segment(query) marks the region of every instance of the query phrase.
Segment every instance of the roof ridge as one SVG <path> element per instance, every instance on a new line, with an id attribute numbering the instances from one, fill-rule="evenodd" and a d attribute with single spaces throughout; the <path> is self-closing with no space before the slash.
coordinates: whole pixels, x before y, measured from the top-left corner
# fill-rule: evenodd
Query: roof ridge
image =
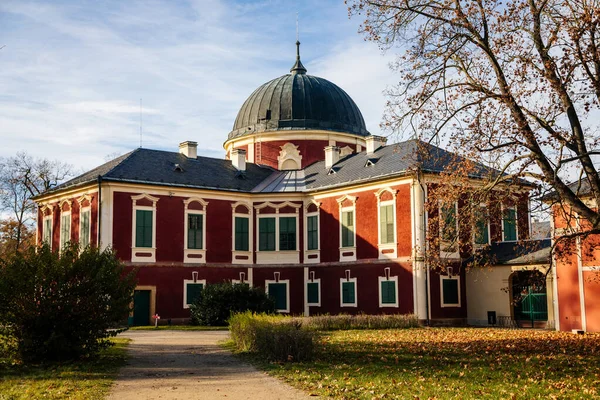
<path id="1" fill-rule="evenodd" d="M 123 159 L 120 161 L 114 166 L 112 168 L 102 175 L 98 175 L 101 176 L 105 176 L 109 174 L 115 170 L 116 168 L 120 166 L 126 161 L 135 153 L 142 149 L 141 147 L 140 147 L 122 155 Z M 110 161 L 113 161 L 120 157 L 118 157 L 114 159 Z"/>

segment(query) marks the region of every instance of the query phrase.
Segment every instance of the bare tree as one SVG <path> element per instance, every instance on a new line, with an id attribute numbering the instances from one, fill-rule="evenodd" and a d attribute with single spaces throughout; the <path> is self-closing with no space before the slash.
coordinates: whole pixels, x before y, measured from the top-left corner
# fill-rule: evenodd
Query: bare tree
<path id="1" fill-rule="evenodd" d="M 52 161 L 45 159 L 36 159 L 24 152 L 19 152 L 16 156 L 0 159 L 0 206 L 5 214 L 9 215 L 16 225 L 13 230 L 15 234 L 11 238 L 15 251 L 19 251 L 23 242 L 23 232 L 30 229 L 36 218 L 36 204 L 31 199 L 35 196 L 45 192 L 72 175 L 73 166 L 56 160 Z"/>
<path id="2" fill-rule="evenodd" d="M 490 174 L 480 191 L 497 189 L 504 184 L 524 179 L 537 185 L 541 193 L 553 191 L 556 203 L 564 207 L 565 215 L 571 215 L 573 211 L 589 222 L 587 233 L 600 233 L 600 214 L 596 205 L 600 199 L 600 179 L 593 157 L 600 155 L 600 134 L 598 126 L 600 107 L 600 2 L 595 0 L 348 0 L 350 14 L 363 17 L 362 33 L 385 49 L 400 48 L 402 52 L 393 66 L 400 74 L 401 82 L 389 92 L 389 101 L 384 123 L 387 128 L 402 135 L 416 135 L 428 142 L 439 140 L 475 163 L 461 168 L 464 175 L 471 174 L 480 163 L 492 166 L 503 173 Z"/>

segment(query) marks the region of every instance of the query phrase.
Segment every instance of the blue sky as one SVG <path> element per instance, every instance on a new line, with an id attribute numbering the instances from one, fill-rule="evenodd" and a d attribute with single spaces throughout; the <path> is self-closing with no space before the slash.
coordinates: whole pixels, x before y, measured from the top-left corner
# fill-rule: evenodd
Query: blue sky
<path id="1" fill-rule="evenodd" d="M 372 133 L 381 134 L 379 126 L 385 104 L 384 89 L 398 80 L 387 67 L 393 56 L 382 54 L 375 44 L 366 42 L 357 31 L 360 21 L 357 17 L 350 20 L 342 0 L 293 0 L 89 1 L 50 1 L 40 2 L 1 0 L 0 7 L 0 57 L 0 156 L 10 156 L 23 149 L 35 156 L 68 161 L 80 169 L 89 169 L 104 162 L 110 156 L 127 152 L 139 146 L 139 101 L 143 99 L 143 147 L 176 151 L 179 141 L 198 140 L 200 154 L 215 157 L 224 157 L 222 145 L 244 100 L 260 85 L 289 71 L 295 60 L 295 18 L 299 12 L 302 60 L 309 73 L 329 79 L 347 91 L 359 106 Z"/>

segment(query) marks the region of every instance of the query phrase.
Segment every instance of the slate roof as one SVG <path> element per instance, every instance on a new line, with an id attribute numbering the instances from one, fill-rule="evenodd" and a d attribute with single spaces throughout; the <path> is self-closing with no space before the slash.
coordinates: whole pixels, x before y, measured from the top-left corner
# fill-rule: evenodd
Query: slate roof
<path id="1" fill-rule="evenodd" d="M 495 265 L 509 265 L 532 264 L 549 264 L 551 260 L 551 239 L 547 238 L 548 239 L 530 240 L 515 242 L 500 242 L 492 243 L 485 253 L 480 255 L 479 261 L 490 261 Z"/>
<path id="2" fill-rule="evenodd" d="M 131 152 L 117 158 L 58 186 L 53 188 L 50 192 L 96 181 L 100 175 L 103 181 L 118 181 L 136 183 L 214 189 L 249 192 L 272 174 L 274 170 L 269 167 L 247 163 L 246 173 L 241 173 L 234 168 L 229 160 L 219 159 L 199 156 L 195 159 L 190 159 L 181 153 L 139 148 Z"/>
<path id="3" fill-rule="evenodd" d="M 338 161 L 331 169 L 326 169 L 324 161 L 320 161 L 307 166 L 300 175 L 297 171 L 280 171 L 270 178 L 269 184 L 260 185 L 253 190 L 257 192 L 279 192 L 290 191 L 290 187 L 296 187 L 300 191 L 309 191 L 351 184 L 404 175 L 419 167 L 425 172 L 442 172 L 452 162 L 456 160 L 458 156 L 436 146 L 417 140 L 411 140 L 399 143 L 381 147 L 372 154 L 367 154 L 363 152 L 351 154 Z M 484 173 L 495 172 L 479 164 L 477 172 L 482 177 Z"/>

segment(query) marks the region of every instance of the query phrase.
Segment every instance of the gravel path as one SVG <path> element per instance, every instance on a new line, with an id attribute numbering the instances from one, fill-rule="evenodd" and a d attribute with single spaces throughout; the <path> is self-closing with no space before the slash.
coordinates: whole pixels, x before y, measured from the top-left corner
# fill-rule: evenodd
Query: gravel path
<path id="1" fill-rule="evenodd" d="M 228 331 L 129 331 L 121 335 L 133 339 L 128 348 L 129 359 L 126 366 L 122 368 L 108 398 L 112 400 L 147 399 L 270 399 L 305 399 L 314 398 L 288 386 L 243 362 L 219 346 L 218 342 L 227 339 Z"/>

